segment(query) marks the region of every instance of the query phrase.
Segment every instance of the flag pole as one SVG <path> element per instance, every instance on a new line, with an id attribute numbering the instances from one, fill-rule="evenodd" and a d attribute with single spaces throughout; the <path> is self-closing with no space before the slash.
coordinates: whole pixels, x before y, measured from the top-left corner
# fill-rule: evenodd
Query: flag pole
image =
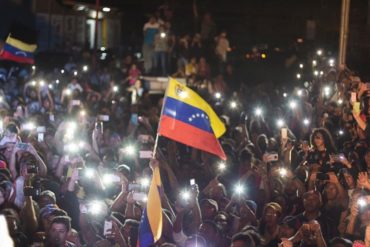
<path id="1" fill-rule="evenodd" d="M 157 151 L 159 136 L 159 132 L 160 124 L 163 113 L 165 103 L 167 95 L 167 93 L 169 86 L 169 82 L 170 84 L 171 77 L 168 77 L 168 82 L 164 97 L 163 104 L 162 102 L 161 112 L 159 120 L 159 124 L 158 124 L 156 136 L 154 144 L 152 158 L 155 159 Z"/>

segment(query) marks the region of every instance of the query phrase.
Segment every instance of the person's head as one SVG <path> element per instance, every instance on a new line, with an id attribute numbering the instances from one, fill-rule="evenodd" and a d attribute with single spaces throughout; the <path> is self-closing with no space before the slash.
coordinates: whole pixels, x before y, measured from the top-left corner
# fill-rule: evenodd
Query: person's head
<path id="1" fill-rule="evenodd" d="M 246 232 L 240 232 L 236 234 L 232 237 L 231 243 L 231 247 L 255 247 L 256 245 L 251 235 Z"/>
<path id="2" fill-rule="evenodd" d="M 348 169 L 344 168 L 342 170 L 341 168 L 339 175 L 339 179 L 341 183 L 344 187 L 346 189 L 354 189 L 356 186 L 356 182 L 352 174 Z"/>
<path id="3" fill-rule="evenodd" d="M 330 182 L 326 184 L 324 190 L 325 195 L 327 200 L 330 201 L 336 200 L 338 195 L 338 189 L 336 185 L 336 184 Z"/>
<path id="4" fill-rule="evenodd" d="M 52 221 L 50 227 L 47 232 L 46 236 L 48 244 L 50 244 L 47 246 L 56 246 L 60 247 L 64 246 L 65 243 L 67 238 L 68 232 L 70 231 L 71 227 L 71 219 L 67 216 L 56 216 Z"/>
<path id="5" fill-rule="evenodd" d="M 330 153 L 336 153 L 336 149 L 334 143 L 330 134 L 327 129 L 323 128 L 316 128 L 318 129 L 314 129 L 311 135 L 310 140 L 312 146 L 316 149 L 324 148 Z"/>
<path id="6" fill-rule="evenodd" d="M 278 235 L 279 239 L 284 238 L 289 238 L 293 236 L 294 236 L 295 232 L 296 232 L 295 227 L 295 221 L 293 216 L 286 216 L 282 221 L 279 228 L 279 232 Z"/>
<path id="7" fill-rule="evenodd" d="M 322 204 L 321 194 L 317 191 L 314 191 L 312 190 L 305 193 L 304 192 L 303 199 L 303 203 L 305 211 L 310 213 L 314 213 L 319 211 Z"/>
<path id="8" fill-rule="evenodd" d="M 38 201 L 39 208 L 42 208 L 46 206 L 46 205 L 55 204 L 56 204 L 56 198 L 55 193 L 49 190 L 44 190 L 46 191 L 42 191 L 41 195 L 39 196 Z"/>
<path id="9" fill-rule="evenodd" d="M 132 241 L 136 242 L 135 239 L 137 239 L 137 233 L 139 226 L 139 222 L 135 220 L 130 219 L 126 219 L 124 223 L 123 227 L 122 231 L 123 230 L 122 234 L 126 241 Z"/>
<path id="10" fill-rule="evenodd" d="M 157 20 L 155 16 L 150 16 L 149 21 L 151 24 L 157 23 L 156 22 Z"/>
<path id="11" fill-rule="evenodd" d="M 207 242 L 208 243 L 217 243 L 220 239 L 220 229 L 217 224 L 213 221 L 209 220 L 205 220 L 199 227 L 198 232 L 198 234 L 204 238 Z"/>
<path id="12" fill-rule="evenodd" d="M 209 220 L 213 219 L 216 215 L 218 211 L 218 205 L 216 201 L 211 199 L 204 199 L 200 202 L 200 206 L 202 214 L 203 219 L 207 219 Z"/>
<path id="13" fill-rule="evenodd" d="M 185 242 L 185 247 L 191 247 L 195 246 L 202 247 L 206 247 L 207 245 L 206 241 L 202 236 L 194 234 L 194 235 L 189 236 Z"/>
<path id="14" fill-rule="evenodd" d="M 228 231 L 229 223 L 229 218 L 227 213 L 225 212 L 219 212 L 214 219 L 214 221 L 222 230 L 222 232 L 226 232 Z"/>
<path id="15" fill-rule="evenodd" d="M 221 199 L 226 196 L 226 190 L 225 186 L 221 183 L 218 183 L 217 185 L 211 188 L 209 194 L 212 199 L 217 200 Z"/>
<path id="16" fill-rule="evenodd" d="M 245 173 L 252 168 L 253 154 L 248 148 L 244 148 L 246 149 L 241 150 L 239 154 L 239 160 L 240 166 L 239 170 L 240 174 L 244 174 Z"/>
<path id="17" fill-rule="evenodd" d="M 269 202 L 271 203 L 266 204 L 263 210 L 263 213 L 262 220 L 265 224 L 267 226 L 275 226 L 277 225 L 282 213 L 282 209 L 280 205 L 278 203 L 274 202 Z"/>

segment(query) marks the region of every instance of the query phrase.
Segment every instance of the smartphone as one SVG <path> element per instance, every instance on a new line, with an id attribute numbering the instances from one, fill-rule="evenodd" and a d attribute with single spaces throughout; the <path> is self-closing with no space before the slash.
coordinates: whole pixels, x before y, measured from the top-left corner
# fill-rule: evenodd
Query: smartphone
<path id="1" fill-rule="evenodd" d="M 130 183 L 128 186 L 128 190 L 131 191 L 136 191 L 141 189 L 141 185 L 139 184 L 134 183 Z"/>
<path id="2" fill-rule="evenodd" d="M 39 133 L 45 133 L 46 131 L 46 130 L 45 126 L 38 126 L 36 130 L 38 134 Z"/>
<path id="3" fill-rule="evenodd" d="M 136 192 L 134 193 L 133 194 L 133 200 L 138 201 L 139 201 L 143 202 L 147 200 L 147 194 L 142 192 Z"/>
<path id="4" fill-rule="evenodd" d="M 284 140 L 288 139 L 288 129 L 286 128 L 282 128 L 281 131 L 281 135 L 282 139 L 286 139 Z"/>
<path id="5" fill-rule="evenodd" d="M 99 115 L 98 118 L 100 121 L 104 121 L 105 122 L 109 121 L 110 117 L 109 115 Z"/>
<path id="6" fill-rule="evenodd" d="M 139 151 L 139 158 L 142 159 L 151 159 L 153 156 L 153 152 L 149 150 L 150 151 Z"/>
<path id="7" fill-rule="evenodd" d="M 149 135 L 139 135 L 138 138 L 139 142 L 143 143 L 144 144 L 149 142 L 151 136 Z"/>
<path id="8" fill-rule="evenodd" d="M 104 225 L 104 230 L 103 232 L 104 236 L 109 235 L 107 234 L 112 234 L 112 228 L 113 226 L 112 221 L 105 220 Z"/>
<path id="9" fill-rule="evenodd" d="M 351 102 L 356 102 L 357 100 L 357 93 L 355 92 L 351 92 Z"/>
<path id="10" fill-rule="evenodd" d="M 345 157 L 344 154 L 335 154 L 337 155 L 332 155 L 333 160 L 337 162 L 338 162 L 342 161 Z"/>
<path id="11" fill-rule="evenodd" d="M 44 140 L 44 133 L 38 133 L 37 137 L 38 135 L 38 142 L 43 142 Z"/>
<path id="12" fill-rule="evenodd" d="M 193 179 L 190 179 L 190 185 L 192 186 L 196 184 L 194 177 Z"/>
<path id="13" fill-rule="evenodd" d="M 130 122 L 134 125 L 138 125 L 138 114 L 136 113 L 132 113 L 134 114 L 131 114 Z"/>
<path id="14" fill-rule="evenodd" d="M 358 114 L 361 112 L 360 107 L 360 102 L 356 102 L 358 101 L 354 102 L 353 107 L 353 111 Z"/>
<path id="15" fill-rule="evenodd" d="M 49 120 L 52 122 L 56 121 L 55 120 L 55 118 L 53 114 L 50 114 L 49 116 Z"/>
<path id="16" fill-rule="evenodd" d="M 319 180 L 329 180 L 329 175 L 325 173 L 319 172 L 318 172 L 316 176 L 316 179 Z"/>
<path id="17" fill-rule="evenodd" d="M 266 156 L 266 161 L 269 162 L 273 162 L 278 161 L 278 154 L 276 153 L 267 153 Z"/>
<path id="18" fill-rule="evenodd" d="M 25 151 L 28 149 L 28 143 L 17 143 L 16 146 L 18 149 Z"/>
<path id="19" fill-rule="evenodd" d="M 72 106 L 79 106 L 81 104 L 80 100 L 72 100 L 71 104 L 72 102 Z"/>

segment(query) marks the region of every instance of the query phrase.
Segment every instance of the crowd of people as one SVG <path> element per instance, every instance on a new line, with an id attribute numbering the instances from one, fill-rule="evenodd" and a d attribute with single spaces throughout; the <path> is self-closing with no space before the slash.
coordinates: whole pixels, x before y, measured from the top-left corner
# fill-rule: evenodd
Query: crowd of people
<path id="1" fill-rule="evenodd" d="M 163 219 L 162 237 L 154 246 L 231 246 L 235 247 L 264 246 L 312 246 L 325 247 L 370 246 L 370 150 L 369 146 L 370 86 L 346 68 L 337 66 L 322 54 L 309 57 L 297 67 L 310 81 L 289 91 L 263 83 L 250 87 L 235 82 L 233 68 L 226 58 L 230 48 L 226 31 L 214 38 L 214 22 L 208 13 L 204 18 L 201 33 L 179 37 L 171 34 L 169 21 L 153 17 L 144 25 L 143 64 L 139 63 L 132 54 L 95 69 L 85 53 L 79 61 L 72 59 L 66 64 L 50 72 L 34 66 L 29 69 L 15 66 L 0 68 L 1 91 L 0 96 L 0 214 L 5 217 L 11 239 L 15 246 L 136 246 L 140 221 L 147 198 L 152 166 L 159 166 L 163 185 L 161 196 Z M 227 131 L 219 140 L 227 156 L 227 161 L 160 136 L 156 158 L 151 158 L 163 100 L 150 95 L 148 84 L 141 75 L 169 75 L 172 70 L 174 77 L 185 79 L 188 85 L 210 103 L 225 124 Z M 0 234 L 1 244 L 7 241 L 5 234 Z"/>

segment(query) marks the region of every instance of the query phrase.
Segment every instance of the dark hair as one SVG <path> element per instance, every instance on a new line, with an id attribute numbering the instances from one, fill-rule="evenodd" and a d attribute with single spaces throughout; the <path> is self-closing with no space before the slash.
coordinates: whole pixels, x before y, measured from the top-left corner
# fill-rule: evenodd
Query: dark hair
<path id="1" fill-rule="evenodd" d="M 58 216 L 54 217 L 50 225 L 51 227 L 54 224 L 64 224 L 68 232 L 69 230 L 70 232 L 71 226 L 71 218 L 67 216 Z"/>
<path id="2" fill-rule="evenodd" d="M 335 244 L 341 244 L 345 246 L 346 247 L 352 247 L 353 244 L 351 240 L 339 237 L 335 237 L 329 241 L 330 246 L 334 245 Z"/>
<path id="3" fill-rule="evenodd" d="M 221 230 L 220 228 L 214 221 L 210 220 L 205 220 L 204 219 L 203 224 L 207 224 L 211 226 L 216 233 L 216 234 L 220 234 Z"/>
<path id="4" fill-rule="evenodd" d="M 233 235 L 231 242 L 240 241 L 244 242 L 245 246 L 249 246 L 251 247 L 256 246 L 255 242 L 254 242 L 253 238 L 249 233 L 245 232 L 240 232 Z"/>
<path id="5" fill-rule="evenodd" d="M 323 137 L 325 147 L 329 154 L 337 152 L 331 135 L 327 129 L 323 128 L 317 128 L 313 130 L 311 136 L 310 135 L 310 140 L 311 146 L 313 146 L 316 148 L 314 141 L 314 137 L 318 134 L 320 133 Z"/>

